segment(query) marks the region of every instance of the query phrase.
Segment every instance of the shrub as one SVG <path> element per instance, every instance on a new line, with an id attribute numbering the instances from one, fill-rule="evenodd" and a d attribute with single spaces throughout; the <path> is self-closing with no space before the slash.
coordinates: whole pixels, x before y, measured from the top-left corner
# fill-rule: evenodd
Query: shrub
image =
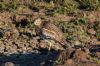
<path id="1" fill-rule="evenodd" d="M 59 5 L 55 11 L 55 13 L 64 14 L 66 15 L 68 13 L 76 13 L 77 11 L 78 3 L 72 0 L 68 1 L 70 0 L 62 0 L 58 1 L 59 3 Z"/>
<path id="2" fill-rule="evenodd" d="M 10 1 L 6 3 L 5 1 L 0 1 L 0 10 L 5 10 L 16 9 L 18 5 L 19 1 L 20 0 L 12 0 L 10 3 Z"/>
<path id="3" fill-rule="evenodd" d="M 88 10 L 94 10 L 99 9 L 100 5 L 100 0 L 78 0 L 80 4 L 80 8 L 81 8 Z"/>

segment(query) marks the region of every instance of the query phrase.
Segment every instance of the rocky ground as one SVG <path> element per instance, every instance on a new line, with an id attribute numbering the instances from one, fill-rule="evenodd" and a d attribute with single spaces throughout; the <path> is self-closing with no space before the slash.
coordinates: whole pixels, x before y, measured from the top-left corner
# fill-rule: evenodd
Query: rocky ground
<path id="1" fill-rule="evenodd" d="M 17 66 L 99 66 L 100 64 L 100 15 L 99 11 L 90 11 L 78 10 L 78 12 L 76 13 L 67 13 L 67 15 L 65 14 L 60 14 L 53 11 L 54 7 L 52 3 L 51 3 L 52 5 L 45 3 L 42 2 L 40 7 L 40 4 L 37 5 L 39 6 L 33 5 L 35 7 L 30 6 L 30 7 L 25 4 L 26 5 L 19 5 L 16 9 L 12 8 L 14 9 L 1 9 L 0 7 L 0 66 L 4 66 L 6 64 L 4 63 L 10 62 L 7 66 L 11 64 L 11 63 Z M 68 48 L 62 51 L 60 49 L 64 48 L 59 44 L 55 42 L 52 44 L 51 51 L 48 51 L 49 45 L 49 44 L 44 41 L 45 40 L 40 39 L 40 37 L 36 35 L 34 25 L 34 20 L 39 17 L 42 18 L 43 21 L 48 21 L 53 23 L 60 28 L 63 32 L 66 38 L 66 42 L 67 40 L 68 44 L 71 44 L 72 48 Z M 7 2 L 7 3 L 11 1 L 8 0 Z M 30 1 L 26 2 L 29 4 Z M 12 6 L 15 7 L 17 6 Z"/>

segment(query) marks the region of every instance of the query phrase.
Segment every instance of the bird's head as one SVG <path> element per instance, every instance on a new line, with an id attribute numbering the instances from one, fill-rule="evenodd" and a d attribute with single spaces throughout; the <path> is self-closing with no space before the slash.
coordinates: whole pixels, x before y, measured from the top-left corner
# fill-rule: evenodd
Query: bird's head
<path id="1" fill-rule="evenodd" d="M 34 23 L 35 26 L 41 26 L 42 22 L 43 21 L 39 18 L 35 20 Z"/>

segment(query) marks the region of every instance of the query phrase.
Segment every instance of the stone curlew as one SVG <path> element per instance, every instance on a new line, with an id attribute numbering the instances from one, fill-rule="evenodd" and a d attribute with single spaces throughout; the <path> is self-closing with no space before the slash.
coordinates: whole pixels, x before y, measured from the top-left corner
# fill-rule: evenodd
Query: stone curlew
<path id="1" fill-rule="evenodd" d="M 51 40 L 55 40 L 54 41 L 59 43 L 60 44 L 64 47 L 65 46 L 66 47 L 70 47 L 69 43 L 68 45 L 62 31 L 55 25 L 49 22 L 41 22 L 43 21 L 39 18 L 34 21 L 34 22 L 36 34 L 40 36 L 40 38 L 44 39 L 45 41 L 45 39 L 51 41 Z M 50 43 L 50 47 L 51 47 L 52 43 L 50 42 L 48 43 Z M 50 50 L 50 48 L 48 49 Z"/>

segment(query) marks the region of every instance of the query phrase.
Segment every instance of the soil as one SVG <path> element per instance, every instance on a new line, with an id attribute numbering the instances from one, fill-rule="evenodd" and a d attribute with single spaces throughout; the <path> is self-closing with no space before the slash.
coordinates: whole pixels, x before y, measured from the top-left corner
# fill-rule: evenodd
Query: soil
<path id="1" fill-rule="evenodd" d="M 44 9 L 40 9 L 39 11 L 35 11 L 27 7 L 22 7 L 22 6 L 13 11 L 7 11 L 5 10 L 0 12 L 0 66 L 4 66 L 5 65 L 9 66 L 13 65 L 20 66 L 100 66 L 100 38 L 95 36 L 97 35 L 95 34 L 99 34 L 100 27 L 100 25 L 96 31 L 93 27 L 96 24 L 100 24 L 100 13 L 95 11 L 91 12 L 85 11 L 79 11 L 76 15 L 72 16 L 68 15 L 50 16 L 51 15 L 46 14 L 46 10 Z M 82 40 L 78 37 L 81 42 L 83 42 L 84 45 L 80 45 L 80 42 L 78 41 L 77 40 L 74 44 L 72 41 L 72 48 L 66 48 L 65 50 L 61 50 L 63 47 L 59 44 L 54 42 L 52 46 L 50 51 L 48 51 L 49 45 L 49 44 L 44 41 L 45 40 L 40 39 L 40 37 L 36 35 L 34 28 L 34 20 L 38 17 L 44 18 L 43 19 L 43 21 L 48 21 L 52 22 L 58 26 L 59 27 L 58 23 L 56 22 L 63 21 L 71 21 L 76 19 L 83 16 L 82 15 L 84 14 L 85 16 L 88 20 L 89 26 L 85 25 L 88 29 L 87 33 L 91 36 L 89 40 L 87 40 L 88 35 L 87 37 L 86 35 L 86 39 L 81 38 L 83 39 Z M 69 45 L 71 42 L 68 41 Z M 83 34 L 82 36 L 84 37 Z"/>

